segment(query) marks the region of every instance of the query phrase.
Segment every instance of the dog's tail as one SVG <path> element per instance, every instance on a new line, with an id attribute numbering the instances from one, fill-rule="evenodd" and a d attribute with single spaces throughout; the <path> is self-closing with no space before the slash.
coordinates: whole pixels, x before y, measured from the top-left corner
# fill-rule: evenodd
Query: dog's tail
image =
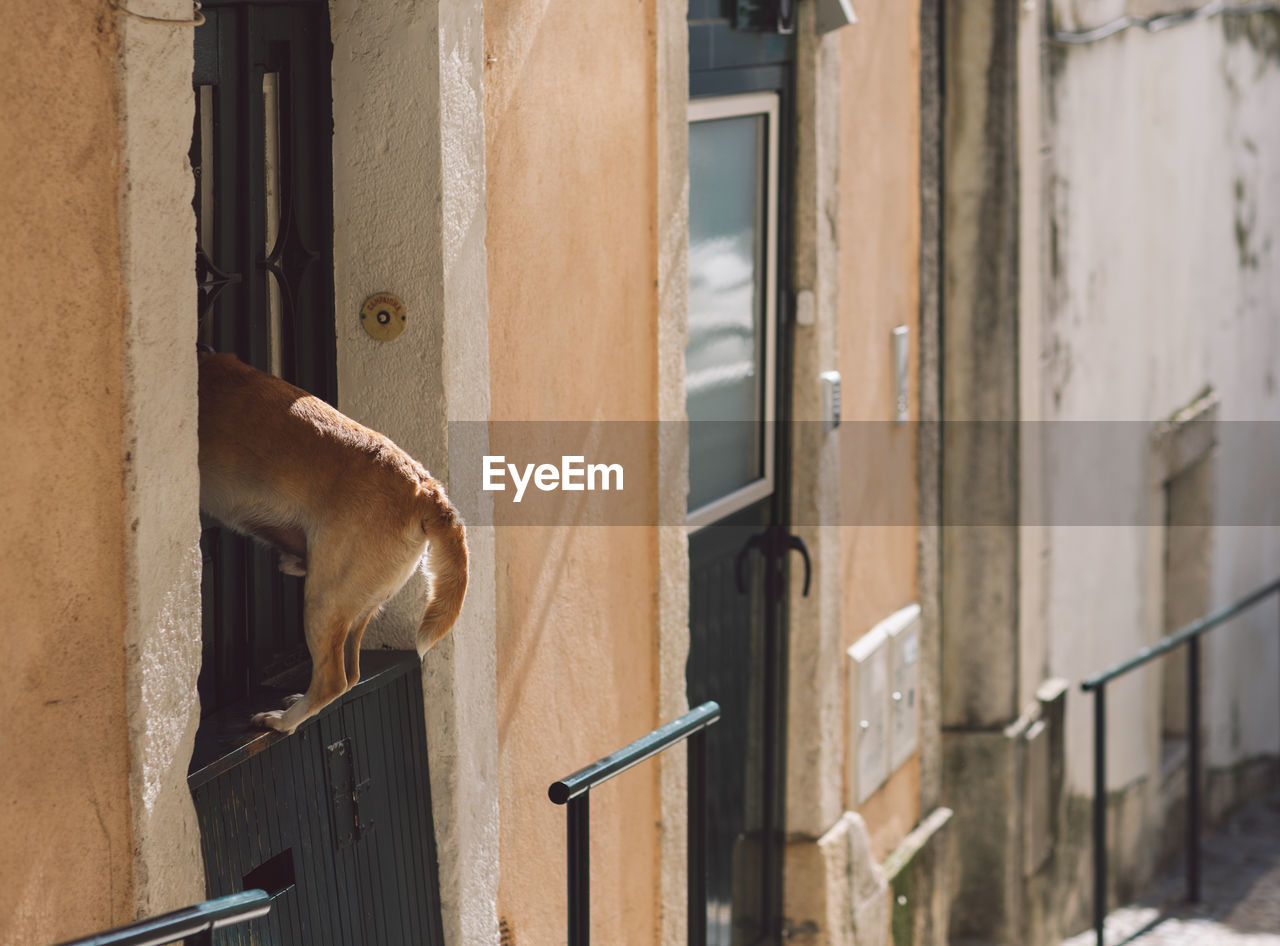
<path id="1" fill-rule="evenodd" d="M 416 642 L 420 656 L 449 631 L 460 613 L 468 583 L 469 554 L 464 523 L 438 483 L 433 483 L 418 494 L 421 526 L 429 541 L 427 568 L 431 581 L 430 598 L 419 629 Z"/>

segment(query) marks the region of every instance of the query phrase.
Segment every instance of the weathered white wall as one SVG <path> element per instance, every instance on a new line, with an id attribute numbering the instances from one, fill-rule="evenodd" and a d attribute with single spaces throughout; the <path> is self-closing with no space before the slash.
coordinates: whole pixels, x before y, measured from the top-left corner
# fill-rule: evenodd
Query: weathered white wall
<path id="1" fill-rule="evenodd" d="M 655 44 L 656 178 L 657 358 L 656 405 L 659 424 L 657 454 L 657 522 L 680 523 L 688 506 L 688 441 L 685 421 L 685 356 L 688 334 L 688 53 L 687 0 L 657 0 L 653 8 Z M 663 721 L 675 718 L 688 710 L 686 667 L 690 648 L 688 535 L 683 525 L 660 525 L 657 529 L 657 586 L 656 590 L 658 715 Z M 667 751 L 658 757 L 660 821 L 658 864 L 662 943 L 682 943 L 688 940 L 687 893 L 687 753 Z"/>
<path id="2" fill-rule="evenodd" d="M 1041 416 L 1051 420 L 1152 421 L 1170 416 L 1210 386 L 1220 397 L 1212 572 L 1212 605 L 1225 604 L 1280 573 L 1280 535 L 1272 528 L 1221 525 L 1246 503 L 1274 522 L 1278 505 L 1269 466 L 1256 456 L 1248 461 L 1251 477 L 1222 472 L 1238 463 L 1231 445 L 1240 442 L 1235 420 L 1280 420 L 1280 278 L 1276 242 L 1280 234 L 1280 16 L 1218 17 L 1156 33 L 1130 30 L 1088 46 L 1049 48 L 1045 60 L 1046 224 L 1043 232 L 1047 286 L 1036 329 L 1040 334 Z M 1063 483 L 1098 475 L 1091 460 L 1108 457 L 1109 492 L 1139 512 L 1154 500 L 1146 476 L 1149 430 L 1135 424 L 1131 430 L 1097 428 L 1097 436 L 1113 438 L 1104 451 L 1079 451 L 1059 438 L 1047 461 L 1050 520 L 1047 611 L 1050 673 L 1077 680 L 1133 653 L 1160 633 L 1163 598 L 1159 588 L 1163 542 L 1161 525 L 1072 526 L 1082 511 L 1060 488 Z M 1223 766 L 1277 750 L 1277 645 L 1274 603 L 1211 635 L 1205 651 L 1207 765 Z M 1110 701 L 1109 783 L 1117 788 L 1156 771 L 1159 730 L 1159 677 L 1145 672 L 1114 687 Z M 1076 695 L 1069 702 L 1067 767 L 1070 787 L 1081 794 L 1092 790 L 1089 701 Z M 1088 29 L 1126 12 L 1124 3 L 1060 4 L 1050 12 L 1057 28 Z M 1146 16 L 1160 5 L 1148 3 L 1126 11 Z"/>
<path id="3" fill-rule="evenodd" d="M 121 14 L 119 61 L 121 165 L 120 213 L 122 281 L 125 293 L 123 358 L 125 495 L 126 628 L 131 798 L 134 822 L 135 912 L 150 917 L 204 899 L 205 891 L 198 824 L 185 779 L 200 715 L 197 682 L 201 661 L 199 484 L 197 464 L 195 224 L 192 204 L 193 177 L 187 160 L 194 112 L 191 26 L 142 22 Z M 190 7 L 179 0 L 148 7 L 149 14 L 179 21 L 190 19 Z"/>
<path id="4" fill-rule="evenodd" d="M 339 406 L 353 417 L 388 434 L 444 481 L 453 502 L 487 520 L 487 497 L 476 483 L 451 476 L 449 435 L 461 429 L 482 439 L 489 413 L 488 306 L 486 296 L 484 124 L 482 107 L 483 37 L 480 2 L 406 4 L 336 0 L 331 6 L 334 131 L 334 244 Z M 423 680 L 445 941 L 454 946 L 497 942 L 498 847 L 494 569 L 492 527 L 470 524 L 471 573 L 466 602 L 454 630 L 426 656 Z M 410 648 L 422 613 L 424 587 L 414 579 L 370 628 L 364 645 Z M 409 321 L 404 333 L 392 342 L 374 342 L 360 327 L 358 313 L 363 300 L 379 290 L 398 294 L 406 303 Z"/>
<path id="5" fill-rule="evenodd" d="M 821 372 L 839 368 L 839 264 L 836 228 L 841 209 L 838 173 L 841 156 L 841 40 L 852 30 L 867 30 L 864 24 L 827 34 L 817 33 L 812 10 L 801 7 L 797 32 L 796 159 L 793 220 L 793 275 L 795 292 L 812 296 L 813 320 L 792 332 L 792 413 L 796 421 L 792 439 L 791 512 L 796 534 L 806 543 L 813 561 L 813 594 L 802 596 L 805 569 L 792 565 L 789 591 L 786 823 L 788 837 L 808 849 L 843 815 L 844 721 L 841 609 L 843 529 L 829 527 L 841 522 L 840 437 L 822 426 Z M 788 853 L 786 912 L 792 914 L 796 884 L 788 870 L 795 859 L 794 846 Z"/>

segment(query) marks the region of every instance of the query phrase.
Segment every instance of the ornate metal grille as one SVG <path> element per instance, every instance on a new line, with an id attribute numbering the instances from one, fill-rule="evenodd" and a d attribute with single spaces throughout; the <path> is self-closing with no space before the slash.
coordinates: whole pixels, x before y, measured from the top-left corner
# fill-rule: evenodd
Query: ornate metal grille
<path id="1" fill-rule="evenodd" d="M 195 179 L 200 340 L 331 401 L 336 393 L 332 273 L 330 42 L 326 2 L 255 3 L 209 0 L 205 4 L 206 23 L 196 30 L 194 81 L 197 103 L 191 158 Z M 301 581 L 281 576 L 270 553 L 209 523 L 201 539 L 204 556 L 204 660 L 200 680 L 201 704 L 206 715 L 246 695 L 253 687 L 306 657 L 302 625 Z"/>

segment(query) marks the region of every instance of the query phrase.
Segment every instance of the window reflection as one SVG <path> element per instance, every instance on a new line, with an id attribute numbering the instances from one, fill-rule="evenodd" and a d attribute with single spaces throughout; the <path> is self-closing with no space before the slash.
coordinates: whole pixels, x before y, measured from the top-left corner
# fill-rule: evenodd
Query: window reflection
<path id="1" fill-rule="evenodd" d="M 755 114 L 693 122 L 690 127 L 689 339 L 686 354 L 686 388 L 690 433 L 690 509 L 696 509 L 759 480 L 764 475 L 762 441 L 765 341 L 764 216 L 765 180 L 764 172 L 766 115 Z"/>

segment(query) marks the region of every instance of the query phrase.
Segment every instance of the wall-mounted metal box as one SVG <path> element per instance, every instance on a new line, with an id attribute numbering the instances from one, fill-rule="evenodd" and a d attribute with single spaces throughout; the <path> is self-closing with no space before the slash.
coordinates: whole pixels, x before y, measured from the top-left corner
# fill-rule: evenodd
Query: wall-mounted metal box
<path id="1" fill-rule="evenodd" d="M 850 746 L 847 755 L 848 783 L 853 793 L 855 804 L 864 802 L 887 778 L 889 761 L 888 745 L 889 653 L 885 631 L 882 625 L 878 625 L 848 649 L 849 724 Z"/>
<path id="2" fill-rule="evenodd" d="M 884 623 L 889 641 L 890 685 L 889 735 L 890 773 L 902 766 L 916 752 L 918 743 L 919 660 L 920 638 L 920 606 L 914 603 L 894 613 Z"/>
<path id="3" fill-rule="evenodd" d="M 885 618 L 848 649 L 849 727 L 851 743 L 847 758 L 848 782 L 856 804 L 861 804 L 916 752 L 918 744 L 920 609 L 919 604 L 912 604 Z"/>

